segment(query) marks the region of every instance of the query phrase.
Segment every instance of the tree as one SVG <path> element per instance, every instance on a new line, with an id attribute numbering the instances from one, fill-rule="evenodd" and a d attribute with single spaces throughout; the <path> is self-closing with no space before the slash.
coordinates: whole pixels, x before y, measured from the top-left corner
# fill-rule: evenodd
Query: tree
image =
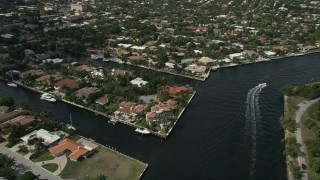
<path id="1" fill-rule="evenodd" d="M 15 163 L 14 159 L 7 156 L 8 155 L 2 154 L 0 152 L 0 177 L 3 177 L 7 179 L 15 179 L 15 178 L 17 174 L 17 173 L 13 168 L 13 167 Z"/>
<path id="2" fill-rule="evenodd" d="M 291 161 L 289 163 L 289 167 L 291 171 L 294 178 L 299 179 L 300 179 L 301 175 L 300 167 L 296 165 Z"/>
<path id="3" fill-rule="evenodd" d="M 43 145 L 44 140 L 40 138 L 35 144 L 35 147 L 36 153 L 40 153 L 41 152 L 46 148 L 44 144 Z"/>
<path id="4" fill-rule="evenodd" d="M 25 172 L 25 173 L 18 176 L 18 180 L 32 180 L 39 179 L 38 176 L 37 176 L 30 171 L 29 171 Z"/>
<path id="5" fill-rule="evenodd" d="M 170 99 L 170 97 L 169 93 L 165 91 L 161 91 L 159 94 L 159 100 L 162 102 L 164 102 Z"/>
<path id="6" fill-rule="evenodd" d="M 107 180 L 108 178 L 108 176 L 106 176 L 103 174 L 99 174 L 98 176 L 97 174 L 97 179 L 100 180 Z"/>
<path id="7" fill-rule="evenodd" d="M 24 110 L 29 110 L 30 109 L 27 103 L 23 101 L 23 102 L 20 103 L 20 107 Z"/>
<path id="8" fill-rule="evenodd" d="M 20 145 L 18 148 L 20 149 L 17 151 L 25 154 L 29 152 L 29 151 L 26 145 Z"/>
<path id="9" fill-rule="evenodd" d="M 294 86 L 290 84 L 286 84 L 288 85 L 285 85 L 282 89 L 283 94 L 285 94 L 287 96 L 293 95 Z"/>
<path id="10" fill-rule="evenodd" d="M 14 105 L 14 101 L 12 97 L 8 96 L 1 96 L 0 99 L 0 106 L 13 106 Z"/>
<path id="11" fill-rule="evenodd" d="M 294 120 L 291 118 L 286 118 L 282 116 L 280 118 L 280 122 L 283 128 L 286 129 L 291 132 L 294 133 L 296 129 L 296 124 L 295 120 Z"/>
<path id="12" fill-rule="evenodd" d="M 316 160 L 313 160 L 312 165 L 311 165 L 313 170 L 318 173 L 320 173 L 320 162 L 317 158 Z"/>

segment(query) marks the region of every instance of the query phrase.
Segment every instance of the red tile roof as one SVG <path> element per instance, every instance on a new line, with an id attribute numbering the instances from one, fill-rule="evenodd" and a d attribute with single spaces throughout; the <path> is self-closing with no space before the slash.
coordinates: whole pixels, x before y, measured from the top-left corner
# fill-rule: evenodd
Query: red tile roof
<path id="1" fill-rule="evenodd" d="M 80 72 L 82 71 L 89 72 L 93 71 L 92 70 L 92 68 L 87 65 L 81 65 L 76 67 L 73 69 Z"/>
<path id="2" fill-rule="evenodd" d="M 78 89 L 79 87 L 79 85 L 77 81 L 72 79 L 66 78 L 64 79 L 63 79 L 59 81 L 54 84 L 55 86 L 63 88 L 66 87 L 72 89 Z"/>
<path id="3" fill-rule="evenodd" d="M 174 96 L 180 93 L 188 90 L 189 89 L 185 86 L 177 86 L 173 87 L 167 86 L 165 87 L 165 91 L 169 93 L 171 96 Z"/>
<path id="4" fill-rule="evenodd" d="M 83 155 L 89 151 L 90 150 L 85 149 L 84 146 L 79 143 L 76 142 L 68 138 L 64 138 L 66 139 L 61 140 L 58 145 L 57 145 L 53 147 L 49 148 L 49 150 L 52 154 L 56 156 L 57 155 L 61 153 L 65 152 L 65 150 L 67 150 L 71 151 L 71 153 L 68 157 L 71 159 L 76 160 Z"/>

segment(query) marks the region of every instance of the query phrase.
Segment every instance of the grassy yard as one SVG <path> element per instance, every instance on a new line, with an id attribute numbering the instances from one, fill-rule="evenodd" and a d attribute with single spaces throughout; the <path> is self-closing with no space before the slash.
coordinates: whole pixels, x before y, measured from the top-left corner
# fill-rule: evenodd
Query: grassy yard
<path id="1" fill-rule="evenodd" d="M 80 139 L 81 137 L 81 136 L 74 134 L 76 135 L 69 136 L 68 138 L 73 140 L 76 141 Z"/>
<path id="2" fill-rule="evenodd" d="M 41 166 L 51 172 L 55 172 L 58 168 L 58 165 L 54 163 L 47 163 L 49 164 L 45 164 Z"/>
<path id="3" fill-rule="evenodd" d="M 52 155 L 49 151 L 45 151 L 42 155 L 37 158 L 31 160 L 34 162 L 37 162 L 46 161 L 54 159 L 54 155 L 53 157 Z"/>
<path id="4" fill-rule="evenodd" d="M 146 167 L 146 165 L 126 157 L 122 155 L 105 148 L 98 147 L 98 152 L 91 157 L 83 160 L 75 162 L 68 159 L 67 165 L 61 173 L 61 177 L 65 179 L 81 179 L 96 178 L 100 174 L 102 174 L 109 177 L 108 178 L 114 180 L 120 179 L 129 179 L 131 180 L 138 179 L 140 175 Z"/>
<path id="5" fill-rule="evenodd" d="M 320 127 L 319 121 L 313 119 L 310 115 L 310 109 L 315 107 L 316 105 L 320 103 L 320 102 L 319 102 L 308 108 L 308 109 L 302 116 L 301 120 L 302 124 L 302 137 L 304 142 L 306 142 L 308 140 L 314 139 L 315 137 L 314 131 L 313 133 L 312 130 L 308 129 L 304 124 L 304 122 L 308 120 L 312 120 Z M 310 164 L 310 159 L 315 157 L 311 157 L 307 149 L 307 159 L 308 171 L 308 175 L 309 179 L 313 180 L 314 179 L 320 179 L 320 174 L 315 172 L 311 167 Z"/>

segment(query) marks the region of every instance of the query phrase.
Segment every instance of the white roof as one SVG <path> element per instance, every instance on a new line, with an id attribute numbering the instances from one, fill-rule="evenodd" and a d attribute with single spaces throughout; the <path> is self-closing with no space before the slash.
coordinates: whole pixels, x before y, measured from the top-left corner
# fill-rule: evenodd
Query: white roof
<path id="1" fill-rule="evenodd" d="M 60 139 L 60 136 L 56 135 L 55 135 L 51 133 L 46 130 L 42 129 L 38 130 L 36 130 L 22 137 L 21 139 L 26 142 L 30 139 L 36 138 L 35 137 L 44 139 L 44 140 L 43 144 L 45 145 L 49 145 L 56 141 Z"/>
<path id="2" fill-rule="evenodd" d="M 121 44 L 116 44 L 121 47 L 127 48 L 132 46 L 132 44 L 125 44 L 119 43 Z"/>
<path id="3" fill-rule="evenodd" d="M 241 53 L 237 53 L 229 54 L 229 58 L 232 59 L 233 59 L 237 57 L 243 56 L 243 55 L 242 51 Z"/>
<path id="4" fill-rule="evenodd" d="M 4 38 L 9 39 L 13 37 L 15 35 L 9 34 L 2 34 L 1 37 Z"/>
<path id="5" fill-rule="evenodd" d="M 166 62 L 165 65 L 166 66 L 170 68 L 174 68 L 175 64 L 170 62 Z"/>
<path id="6" fill-rule="evenodd" d="M 142 80 L 144 79 L 137 77 L 139 78 L 134 79 L 130 81 L 131 84 L 136 85 L 139 87 L 141 87 L 141 86 L 146 84 L 149 82 Z"/>
<path id="7" fill-rule="evenodd" d="M 207 57 L 203 57 L 199 59 L 199 62 L 206 63 L 215 62 L 216 60 L 211 59 L 213 58 Z"/>
<path id="8" fill-rule="evenodd" d="M 146 46 L 132 46 L 131 49 L 140 50 L 145 50 L 146 48 Z"/>
<path id="9" fill-rule="evenodd" d="M 63 59 L 57 58 L 53 59 L 49 59 L 43 60 L 43 63 L 48 62 L 58 63 L 62 63 L 63 61 Z"/>
<path id="10" fill-rule="evenodd" d="M 272 51 L 264 51 L 265 54 L 269 56 L 273 56 L 277 54 L 276 53 Z"/>

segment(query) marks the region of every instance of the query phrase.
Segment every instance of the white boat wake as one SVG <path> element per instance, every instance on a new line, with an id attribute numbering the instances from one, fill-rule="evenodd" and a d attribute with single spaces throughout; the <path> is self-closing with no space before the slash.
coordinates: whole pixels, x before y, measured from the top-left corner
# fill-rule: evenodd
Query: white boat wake
<path id="1" fill-rule="evenodd" d="M 257 127 L 257 123 L 261 120 L 261 116 L 259 106 L 259 97 L 262 90 L 262 89 L 266 87 L 267 85 L 266 83 L 262 83 L 249 90 L 248 95 L 247 93 L 246 108 L 246 132 L 248 135 L 248 137 L 251 137 L 251 170 L 250 168 L 251 177 L 253 177 L 255 171 L 256 155 Z"/>

